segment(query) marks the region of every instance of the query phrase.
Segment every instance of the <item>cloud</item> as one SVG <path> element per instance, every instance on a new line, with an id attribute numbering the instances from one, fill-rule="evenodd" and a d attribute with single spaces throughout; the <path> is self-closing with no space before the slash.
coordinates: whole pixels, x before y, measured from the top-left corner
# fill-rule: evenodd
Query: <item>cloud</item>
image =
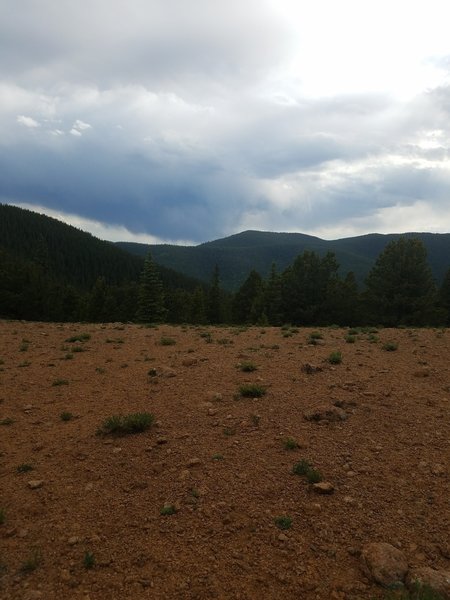
<path id="1" fill-rule="evenodd" d="M 40 127 L 40 123 L 31 117 L 30 117 L 23 115 L 19 115 L 21 116 L 17 116 L 17 122 L 29 128 L 36 128 Z"/>
<path id="2" fill-rule="evenodd" d="M 367 18 L 360 2 L 345 0 L 341 5 L 325 0 L 300 5 L 296 0 L 230 2 L 159 0 L 92 0 L 88 6 L 73 0 L 24 1 L 2 5 L 0 24 L 3 62 L 0 77 L 0 190 L 12 202 L 27 203 L 113 228 L 125 227 L 130 235 L 200 242 L 248 228 L 306 231 L 334 235 L 413 226 L 415 213 L 430 227 L 450 228 L 445 202 L 449 196 L 450 90 L 448 79 L 450 48 L 444 20 L 429 34 L 433 14 L 438 14 L 439 0 L 431 0 L 428 13 L 409 6 L 409 29 L 404 31 L 403 0 L 394 7 L 382 0 Z M 424 221 L 425 206 L 433 217 Z M 435 221 L 441 207 L 443 217 Z M 350 28 L 349 13 L 355 17 Z"/>

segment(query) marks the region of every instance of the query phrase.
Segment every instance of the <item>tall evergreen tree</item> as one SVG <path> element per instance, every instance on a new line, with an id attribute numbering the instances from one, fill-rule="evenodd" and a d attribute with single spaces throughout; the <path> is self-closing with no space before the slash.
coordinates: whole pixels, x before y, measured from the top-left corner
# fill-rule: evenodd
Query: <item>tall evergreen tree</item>
<path id="1" fill-rule="evenodd" d="M 311 251 L 305 251 L 297 257 L 293 264 L 282 273 L 282 294 L 283 316 L 286 321 L 301 325 L 310 325 L 328 322 L 327 311 L 327 300 L 329 296 L 332 281 L 337 279 L 338 264 L 333 253 L 329 252 L 323 257 Z"/>
<path id="2" fill-rule="evenodd" d="M 450 325 L 450 267 L 445 276 L 442 284 L 439 291 L 439 303 L 443 311 L 443 317 L 447 325 Z"/>
<path id="3" fill-rule="evenodd" d="M 164 293 L 163 288 L 156 265 L 153 260 L 150 251 L 145 260 L 140 282 L 138 298 L 138 307 L 136 317 L 139 322 L 147 323 L 160 322 L 164 320 L 166 314 L 166 310 L 164 304 Z"/>
<path id="4" fill-rule="evenodd" d="M 233 322 L 240 323 L 248 323 L 257 324 L 261 319 L 264 312 L 264 285 L 261 276 L 253 269 L 236 294 L 233 300 L 232 309 Z"/>
<path id="5" fill-rule="evenodd" d="M 282 324 L 282 306 L 281 283 L 281 277 L 277 272 L 275 263 L 272 263 L 269 277 L 265 287 L 265 297 L 264 301 L 265 307 L 265 311 L 269 324 L 272 325 L 277 326 Z"/>
<path id="6" fill-rule="evenodd" d="M 222 292 L 220 286 L 220 275 L 218 266 L 216 263 L 212 277 L 208 296 L 207 311 L 208 320 L 212 324 L 217 324 L 221 323 L 223 319 L 222 302 Z"/>
<path id="7" fill-rule="evenodd" d="M 389 243 L 377 259 L 366 280 L 367 291 L 365 295 L 367 305 L 370 314 L 374 315 L 376 321 L 388 326 L 407 325 L 424 325 L 429 324 L 434 320 L 435 314 L 436 289 L 427 259 L 426 248 L 421 240 L 414 238 L 401 238 Z"/>

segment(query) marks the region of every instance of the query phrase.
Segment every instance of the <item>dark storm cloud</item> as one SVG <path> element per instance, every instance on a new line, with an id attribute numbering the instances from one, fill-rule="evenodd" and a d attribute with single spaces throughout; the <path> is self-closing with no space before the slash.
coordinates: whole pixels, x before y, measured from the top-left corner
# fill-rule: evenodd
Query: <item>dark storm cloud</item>
<path id="1" fill-rule="evenodd" d="M 0 4 L 0 199 L 52 208 L 113 225 L 123 225 L 134 233 L 149 233 L 164 239 L 203 241 L 245 228 L 315 230 L 336 227 L 397 207 L 412 206 L 419 200 L 441 206 L 449 188 L 448 173 L 450 92 L 448 87 L 435 88 L 404 103 L 380 93 L 349 94 L 317 99 L 302 97 L 294 80 L 287 86 L 280 75 L 294 41 L 291 27 L 277 16 L 270 2 L 186 0 L 92 0 L 88 3 L 72 0 L 23 0 L 19 3 L 8 0 Z"/>

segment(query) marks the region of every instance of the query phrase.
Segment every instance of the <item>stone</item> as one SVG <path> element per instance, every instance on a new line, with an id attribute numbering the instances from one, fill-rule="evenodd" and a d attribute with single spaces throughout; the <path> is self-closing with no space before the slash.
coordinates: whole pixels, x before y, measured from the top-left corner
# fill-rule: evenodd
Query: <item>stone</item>
<path id="1" fill-rule="evenodd" d="M 429 567 L 421 567 L 411 571 L 408 575 L 406 583 L 411 592 L 417 584 L 421 584 L 427 586 L 442 597 L 442 600 L 450 600 L 450 570 L 436 570 Z"/>
<path id="2" fill-rule="evenodd" d="M 318 422 L 321 421 L 334 422 L 343 421 L 347 419 L 347 415 L 345 411 L 339 407 L 326 405 L 320 405 L 315 407 L 304 412 L 304 418 L 309 421 L 314 421 Z"/>
<path id="3" fill-rule="evenodd" d="M 278 540 L 284 542 L 288 541 L 288 539 L 289 539 L 287 535 L 283 533 L 280 533 L 278 536 Z"/>
<path id="4" fill-rule="evenodd" d="M 388 543 L 381 542 L 379 543 L 370 543 L 363 547 L 361 556 L 363 569 L 366 575 L 382 586 L 387 587 L 402 584 L 408 571 L 408 564 L 404 553 Z"/>
<path id="5" fill-rule="evenodd" d="M 313 488 L 316 493 L 326 495 L 332 494 L 334 491 L 334 486 L 329 482 L 324 481 L 326 482 L 321 482 L 313 484 Z"/>
<path id="6" fill-rule="evenodd" d="M 44 484 L 44 480 L 32 480 L 28 481 L 28 487 L 31 489 L 37 489 L 41 488 Z"/>
<path id="7" fill-rule="evenodd" d="M 198 458 L 190 458 L 187 464 L 188 467 L 193 467 L 198 465 L 201 464 L 201 460 Z"/>
<path id="8" fill-rule="evenodd" d="M 162 445 L 168 443 L 168 441 L 167 437 L 163 436 L 159 436 L 156 441 L 158 445 Z"/>
<path id="9" fill-rule="evenodd" d="M 188 367 L 192 366 L 198 363 L 198 359 L 193 357 L 189 357 L 191 358 L 187 358 L 183 359 L 182 364 L 183 366 Z"/>
<path id="10" fill-rule="evenodd" d="M 80 542 L 80 538 L 76 536 L 73 536 L 68 539 L 68 544 L 71 546 L 73 546 L 79 543 Z"/>

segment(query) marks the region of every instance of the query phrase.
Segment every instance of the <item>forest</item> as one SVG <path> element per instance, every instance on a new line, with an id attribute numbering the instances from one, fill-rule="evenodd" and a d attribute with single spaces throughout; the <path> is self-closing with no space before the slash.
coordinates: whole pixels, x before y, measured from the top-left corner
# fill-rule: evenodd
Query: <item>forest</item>
<path id="1" fill-rule="evenodd" d="M 184 275 L 156 263 L 149 252 L 145 259 L 133 255 L 109 242 L 104 242 L 86 233 L 48 217 L 7 205 L 0 205 L 0 318 L 45 321 L 62 321 L 221 324 L 295 325 L 304 326 L 329 325 L 440 326 L 450 325 L 450 267 L 446 272 L 440 286 L 435 282 L 427 257 L 426 247 L 420 238 L 403 237 L 390 241 L 380 253 L 361 286 L 352 272 L 341 275 L 335 253 L 329 251 L 324 254 L 306 249 L 280 272 L 274 262 L 268 276 L 264 277 L 253 268 L 235 293 L 229 291 L 221 285 L 220 264 L 207 275 L 207 283 Z"/>

